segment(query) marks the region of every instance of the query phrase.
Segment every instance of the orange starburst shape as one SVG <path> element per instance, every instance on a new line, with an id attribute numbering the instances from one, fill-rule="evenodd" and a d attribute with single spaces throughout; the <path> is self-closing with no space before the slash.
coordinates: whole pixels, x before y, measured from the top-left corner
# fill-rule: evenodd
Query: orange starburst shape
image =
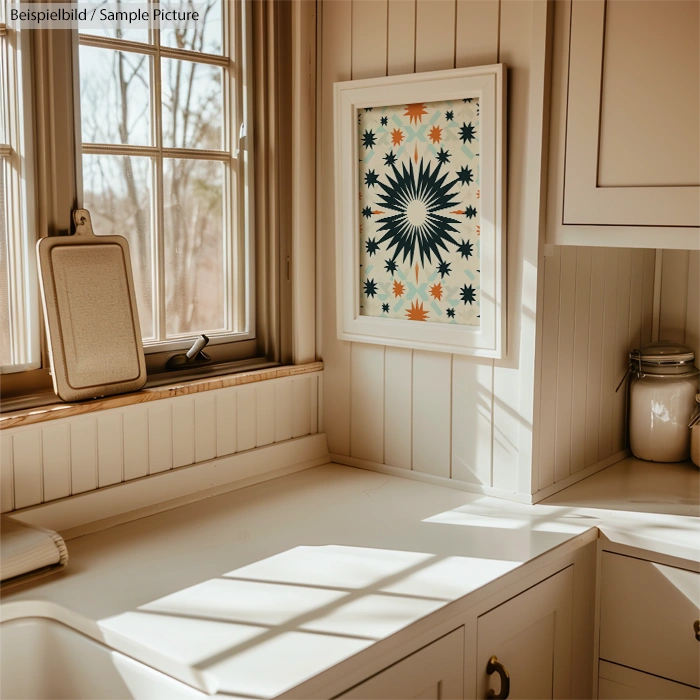
<path id="1" fill-rule="evenodd" d="M 429 137 L 433 144 L 440 143 L 442 134 L 442 128 L 436 125 L 432 127 L 429 133 Z"/>
<path id="2" fill-rule="evenodd" d="M 441 283 L 437 283 L 430 288 L 430 293 L 433 298 L 440 301 L 442 297 L 442 288 Z"/>
<path id="3" fill-rule="evenodd" d="M 422 301 L 419 305 L 417 300 L 413 302 L 410 309 L 406 311 L 406 315 L 408 320 L 419 321 L 427 321 L 428 311 L 424 310 Z"/>
<path id="4" fill-rule="evenodd" d="M 393 292 L 395 297 L 399 297 L 403 295 L 405 291 L 405 285 L 398 280 L 394 280 L 393 287 Z"/>
<path id="5" fill-rule="evenodd" d="M 422 117 L 428 113 L 425 104 L 421 103 L 416 103 L 412 104 L 407 104 L 406 109 L 403 116 L 409 116 L 411 124 L 415 124 L 422 123 Z"/>
<path id="6" fill-rule="evenodd" d="M 392 130 L 392 145 L 396 146 L 400 146 L 404 138 L 404 133 L 399 128 Z"/>

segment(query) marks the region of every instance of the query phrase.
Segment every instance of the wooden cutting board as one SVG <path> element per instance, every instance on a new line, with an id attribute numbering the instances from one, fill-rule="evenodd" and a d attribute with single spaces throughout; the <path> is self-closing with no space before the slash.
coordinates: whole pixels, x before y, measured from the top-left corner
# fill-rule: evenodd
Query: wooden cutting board
<path id="1" fill-rule="evenodd" d="M 146 382 L 146 371 L 127 239 L 121 236 L 96 236 L 93 231 L 89 211 L 77 210 L 72 214 L 77 228 L 74 235 L 43 238 L 37 244 L 38 264 L 54 391 L 66 402 L 139 390 Z"/>

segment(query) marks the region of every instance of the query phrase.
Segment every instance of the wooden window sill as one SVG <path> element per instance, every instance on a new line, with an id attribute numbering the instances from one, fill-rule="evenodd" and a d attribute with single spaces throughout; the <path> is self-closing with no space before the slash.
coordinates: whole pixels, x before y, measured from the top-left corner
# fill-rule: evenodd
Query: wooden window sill
<path id="1" fill-rule="evenodd" d="M 136 404 L 263 381 L 321 371 L 323 367 L 323 361 L 299 365 L 291 365 L 238 373 L 204 379 L 182 382 L 170 385 L 147 388 L 133 393 L 118 395 L 76 403 L 59 403 L 6 414 L 0 416 L 0 429 L 29 425 L 57 419 Z"/>

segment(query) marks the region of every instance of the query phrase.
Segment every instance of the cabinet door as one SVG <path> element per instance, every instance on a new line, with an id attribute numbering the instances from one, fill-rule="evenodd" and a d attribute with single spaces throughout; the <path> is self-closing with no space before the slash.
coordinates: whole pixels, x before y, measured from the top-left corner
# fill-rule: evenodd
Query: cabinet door
<path id="1" fill-rule="evenodd" d="M 504 693 L 497 673 L 487 674 L 489 659 L 494 655 L 510 675 L 510 699 L 522 699 L 569 698 L 571 687 L 571 663 L 573 620 L 573 567 L 571 566 L 483 615 L 478 619 L 477 646 L 477 698 L 486 698 L 489 689 L 495 691 L 497 697 Z"/>
<path id="2" fill-rule="evenodd" d="M 700 691 L 695 688 L 621 666 L 601 661 L 599 671 L 598 700 L 698 700 L 700 696 Z"/>
<path id="3" fill-rule="evenodd" d="M 439 639 L 342 694 L 337 697 L 347 700 L 404 700 L 409 699 L 432 700 L 455 699 L 463 697 L 464 664 L 464 628 L 462 627 Z"/>
<path id="4" fill-rule="evenodd" d="M 681 0 L 569 0 L 555 3 L 555 24 L 551 150 L 558 155 L 551 167 L 557 184 L 550 183 L 550 196 L 557 201 L 556 212 L 550 210 L 548 242 L 590 245 L 697 249 L 700 245 L 700 63 L 696 59 L 700 50 L 700 3 Z"/>

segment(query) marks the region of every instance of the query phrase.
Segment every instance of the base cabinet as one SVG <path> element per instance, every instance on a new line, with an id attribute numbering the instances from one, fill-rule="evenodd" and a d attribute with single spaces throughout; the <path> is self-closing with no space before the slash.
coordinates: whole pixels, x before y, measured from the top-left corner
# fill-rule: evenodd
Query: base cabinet
<path id="1" fill-rule="evenodd" d="M 546 698 L 569 698 L 571 694 L 571 670 L 574 578 L 573 565 L 479 617 L 477 637 L 477 698 L 506 697 L 516 700 L 528 698 L 542 700 Z M 487 695 L 492 690 L 496 695 Z"/>
<path id="2" fill-rule="evenodd" d="M 463 698 L 464 668 L 464 626 L 428 645 L 337 697 L 347 700 L 404 700 L 408 699 L 433 700 L 451 700 Z"/>

